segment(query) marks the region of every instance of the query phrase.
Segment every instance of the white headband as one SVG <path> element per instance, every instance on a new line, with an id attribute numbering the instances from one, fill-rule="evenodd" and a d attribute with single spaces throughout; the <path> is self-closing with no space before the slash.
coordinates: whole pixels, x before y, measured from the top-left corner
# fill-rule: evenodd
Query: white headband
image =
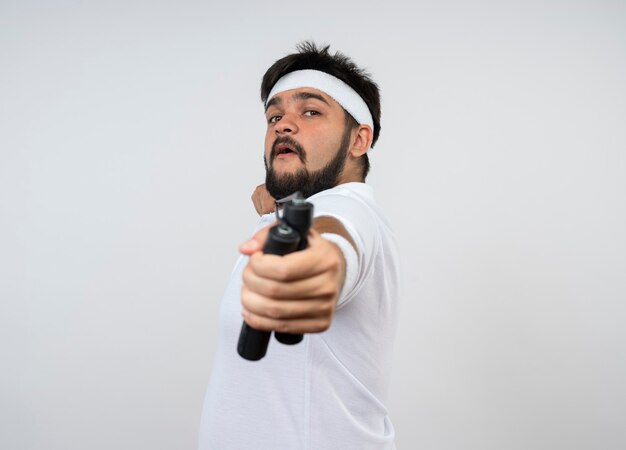
<path id="1" fill-rule="evenodd" d="M 268 102 L 278 93 L 297 88 L 308 87 L 320 90 L 324 92 L 334 99 L 339 104 L 360 124 L 369 126 L 373 133 L 374 129 L 372 116 L 365 102 L 359 94 L 347 84 L 341 80 L 327 73 L 320 71 L 307 69 L 290 72 L 279 79 L 272 88 L 267 98 Z"/>

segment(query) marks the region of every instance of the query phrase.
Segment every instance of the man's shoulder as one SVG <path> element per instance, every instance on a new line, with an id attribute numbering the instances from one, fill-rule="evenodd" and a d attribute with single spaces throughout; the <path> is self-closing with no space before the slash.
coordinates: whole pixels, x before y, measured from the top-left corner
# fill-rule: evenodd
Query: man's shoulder
<path id="1" fill-rule="evenodd" d="M 357 248 L 360 252 L 364 250 L 370 255 L 374 255 L 379 247 L 378 243 L 387 230 L 386 220 L 378 208 L 374 199 L 372 187 L 363 183 L 345 183 L 311 196 L 307 200 L 314 205 L 314 218 L 328 216 L 339 220 L 357 244 Z"/>
<path id="2" fill-rule="evenodd" d="M 314 205 L 314 216 L 327 215 L 335 216 L 355 222 L 354 225 L 359 224 L 364 220 L 371 220 L 375 218 L 376 206 L 373 195 L 373 191 L 371 187 L 362 183 L 345 183 L 320 192 L 306 199 Z"/>
<path id="3" fill-rule="evenodd" d="M 330 189 L 325 190 L 315 194 L 306 200 L 312 203 L 317 210 L 324 209 L 330 209 L 340 213 L 348 214 L 353 213 L 372 213 L 377 209 L 372 187 L 364 183 L 352 182 L 338 185 Z"/>

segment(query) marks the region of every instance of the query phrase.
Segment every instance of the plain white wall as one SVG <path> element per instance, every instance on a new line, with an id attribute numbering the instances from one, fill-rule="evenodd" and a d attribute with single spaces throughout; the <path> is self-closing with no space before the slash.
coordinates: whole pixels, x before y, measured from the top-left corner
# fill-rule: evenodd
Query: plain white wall
<path id="1" fill-rule="evenodd" d="M 257 220 L 248 197 L 263 175 L 261 156 L 264 124 L 258 90 L 263 70 L 305 38 L 331 44 L 370 69 L 383 90 L 382 137 L 373 152 L 370 182 L 398 232 L 406 280 L 389 408 L 400 449 L 466 450 L 614 450 L 626 448 L 626 237 L 626 7 L 623 1 L 483 2 L 311 2 L 3 1 L 0 11 L 0 448 L 10 450 L 193 449 L 214 347 L 217 306 L 238 250 Z"/>

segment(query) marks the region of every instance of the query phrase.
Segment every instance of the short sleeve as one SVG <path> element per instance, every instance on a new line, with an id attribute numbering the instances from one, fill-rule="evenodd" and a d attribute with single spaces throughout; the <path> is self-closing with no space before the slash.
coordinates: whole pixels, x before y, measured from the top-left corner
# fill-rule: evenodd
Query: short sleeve
<path id="1" fill-rule="evenodd" d="M 356 280 L 352 289 L 342 295 L 342 304 L 348 302 L 358 291 L 370 272 L 377 247 L 377 235 L 376 220 L 368 206 L 358 198 L 337 192 L 327 191 L 307 199 L 314 205 L 314 218 L 328 216 L 339 220 L 353 240 L 356 245 L 358 266 L 356 273 Z"/>

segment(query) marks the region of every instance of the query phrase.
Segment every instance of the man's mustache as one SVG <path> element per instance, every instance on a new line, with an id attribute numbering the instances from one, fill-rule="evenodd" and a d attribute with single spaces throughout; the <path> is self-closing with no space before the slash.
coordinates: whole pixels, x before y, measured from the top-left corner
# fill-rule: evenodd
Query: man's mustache
<path id="1" fill-rule="evenodd" d="M 279 136 L 272 145 L 270 156 L 270 165 L 276 156 L 277 149 L 276 151 L 277 146 L 282 144 L 288 146 L 291 150 L 295 152 L 298 157 L 303 164 L 306 162 L 306 152 L 302 146 L 292 138 L 288 136 Z"/>

